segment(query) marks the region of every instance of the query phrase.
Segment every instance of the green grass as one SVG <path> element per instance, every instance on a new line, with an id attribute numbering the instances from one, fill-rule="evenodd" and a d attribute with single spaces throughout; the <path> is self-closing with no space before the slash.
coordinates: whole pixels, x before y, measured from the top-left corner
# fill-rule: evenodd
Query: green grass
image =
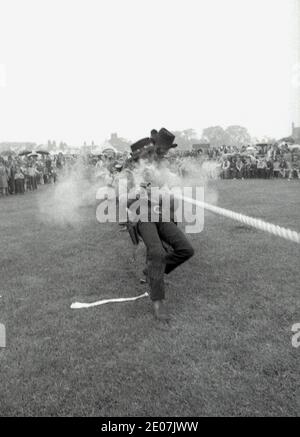
<path id="1" fill-rule="evenodd" d="M 208 213 L 203 233 L 191 237 L 196 253 L 193 259 L 176 271 L 170 278 L 171 284 L 167 286 L 168 304 L 173 317 L 170 325 L 158 324 L 153 318 L 150 300 L 72 311 L 69 306 L 75 301 L 91 302 L 102 298 L 134 296 L 145 291 L 139 280 L 144 261 L 144 248 L 140 246 L 137 267 L 131 261 L 132 248 L 127 233 L 119 233 L 118 225 L 99 225 L 95 218 L 95 206 L 80 208 L 80 220 L 73 226 L 61 226 L 44 220 L 37 208 L 39 197 L 51 194 L 53 187 L 42 187 L 39 192 L 16 198 L 0 199 L 0 229 L 1 235 L 0 270 L 0 322 L 7 326 L 7 349 L 0 349 L 0 415 L 81 416 L 208 416 L 214 415 L 251 416 L 299 415 L 299 373 L 300 351 L 291 346 L 291 326 L 300 321 L 299 283 L 299 246 Z M 273 222 L 300 231 L 300 183 L 280 181 L 220 181 L 211 188 L 218 190 L 219 205 Z"/>

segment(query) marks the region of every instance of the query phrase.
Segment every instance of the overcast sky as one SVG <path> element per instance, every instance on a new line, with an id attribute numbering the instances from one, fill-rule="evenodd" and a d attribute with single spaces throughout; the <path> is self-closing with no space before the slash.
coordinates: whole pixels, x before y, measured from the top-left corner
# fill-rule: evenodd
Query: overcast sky
<path id="1" fill-rule="evenodd" d="M 291 0 L 25 0 L 0 0 L 0 141 L 31 140 L 41 143 L 51 139 L 62 140 L 74 145 L 81 145 L 84 141 L 100 143 L 113 132 L 133 140 L 147 135 L 152 128 L 166 127 L 174 131 L 192 127 L 201 133 L 203 128 L 213 125 L 241 124 L 247 127 L 252 135 L 261 136 L 265 134 L 278 137 L 290 134 L 292 121 L 290 88 L 292 63 L 291 36 Z"/>

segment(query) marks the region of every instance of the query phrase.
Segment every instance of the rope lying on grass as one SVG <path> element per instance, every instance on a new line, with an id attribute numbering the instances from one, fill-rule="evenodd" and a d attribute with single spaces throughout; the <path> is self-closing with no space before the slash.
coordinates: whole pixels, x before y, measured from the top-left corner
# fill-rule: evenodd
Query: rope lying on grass
<path id="1" fill-rule="evenodd" d="M 214 213 L 231 219 L 260 230 L 264 231 L 268 233 L 292 242 L 300 244 L 300 233 L 295 231 L 266 222 L 260 219 L 253 218 L 239 213 L 212 205 L 208 203 L 199 201 L 194 199 L 181 196 L 179 199 L 194 205 L 199 206 L 205 209 Z"/>
<path id="2" fill-rule="evenodd" d="M 142 295 L 130 298 L 126 298 L 110 299 L 103 300 L 92 303 L 82 303 L 76 302 L 71 305 L 71 309 L 76 309 L 89 308 L 104 305 L 110 303 L 115 303 L 130 302 L 138 300 L 145 297 L 147 297 L 150 295 L 147 293 L 142 294 Z"/>
<path id="3" fill-rule="evenodd" d="M 223 216 L 260 230 L 292 242 L 300 244 L 300 235 L 298 232 L 266 222 L 260 219 L 253 218 L 242 214 L 212 205 L 208 203 L 199 201 L 184 196 L 176 198 L 205 209 L 219 215 Z M 71 305 L 71 309 L 89 308 L 111 303 L 131 302 L 149 296 L 148 292 L 136 297 L 130 298 L 109 299 L 91 303 L 80 303 L 76 302 Z"/>

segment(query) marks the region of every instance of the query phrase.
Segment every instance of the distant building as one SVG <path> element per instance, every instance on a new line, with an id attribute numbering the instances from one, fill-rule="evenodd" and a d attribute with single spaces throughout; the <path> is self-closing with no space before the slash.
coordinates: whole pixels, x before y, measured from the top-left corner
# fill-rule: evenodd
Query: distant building
<path id="1" fill-rule="evenodd" d="M 295 123 L 293 123 L 292 128 L 292 137 L 296 144 L 300 144 L 300 127 L 296 127 Z"/>
<path id="2" fill-rule="evenodd" d="M 126 139 L 119 137 L 118 137 L 117 133 L 112 133 L 110 138 L 107 143 L 118 151 L 122 153 L 122 152 L 129 151 L 130 144 Z"/>

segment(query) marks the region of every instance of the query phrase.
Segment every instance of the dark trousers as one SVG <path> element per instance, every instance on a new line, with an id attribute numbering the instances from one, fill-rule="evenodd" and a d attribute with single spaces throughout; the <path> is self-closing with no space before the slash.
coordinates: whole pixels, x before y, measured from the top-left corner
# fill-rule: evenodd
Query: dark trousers
<path id="1" fill-rule="evenodd" d="M 258 171 L 258 177 L 261 178 L 266 178 L 266 169 L 263 169 L 259 168 Z"/>
<path id="2" fill-rule="evenodd" d="M 29 189 L 32 190 L 36 190 L 37 188 L 37 181 L 35 176 L 29 176 Z"/>
<path id="3" fill-rule="evenodd" d="M 9 190 L 10 194 L 15 194 L 15 180 L 14 178 L 10 178 L 8 185 L 9 183 Z"/>
<path id="4" fill-rule="evenodd" d="M 151 299 L 154 301 L 159 300 L 165 299 L 164 274 L 170 274 L 173 270 L 193 256 L 194 250 L 184 234 L 172 221 L 167 223 L 139 223 L 138 230 L 147 248 L 147 266 L 148 278 L 150 282 Z M 163 242 L 170 246 L 170 251 L 165 249 Z"/>
<path id="5" fill-rule="evenodd" d="M 238 179 L 242 179 L 244 176 L 244 171 L 242 168 L 241 170 L 237 170 L 236 172 L 236 176 Z"/>
<path id="6" fill-rule="evenodd" d="M 16 194 L 24 194 L 25 190 L 24 183 L 24 179 L 16 179 L 15 182 L 16 192 L 15 190 Z"/>

